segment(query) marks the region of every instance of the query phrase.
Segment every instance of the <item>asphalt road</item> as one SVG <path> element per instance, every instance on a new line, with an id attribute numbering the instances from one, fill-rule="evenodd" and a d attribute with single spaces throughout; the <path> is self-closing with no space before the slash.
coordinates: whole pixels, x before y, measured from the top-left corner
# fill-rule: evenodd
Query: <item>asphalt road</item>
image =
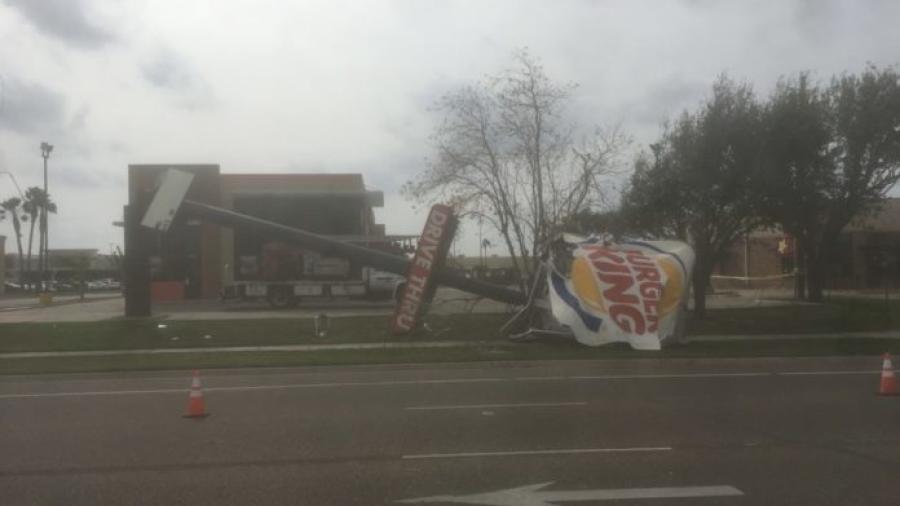
<path id="1" fill-rule="evenodd" d="M 396 503 L 525 505 L 570 504 L 732 505 L 900 505 L 900 397 L 876 397 L 880 357 L 847 359 L 650 360 L 387 367 L 203 371 L 205 400 L 211 416 L 202 420 L 182 419 L 190 378 L 187 372 L 4 378 L 0 382 L 0 505 L 87 505 L 110 504 L 219 505 L 391 504 Z"/>

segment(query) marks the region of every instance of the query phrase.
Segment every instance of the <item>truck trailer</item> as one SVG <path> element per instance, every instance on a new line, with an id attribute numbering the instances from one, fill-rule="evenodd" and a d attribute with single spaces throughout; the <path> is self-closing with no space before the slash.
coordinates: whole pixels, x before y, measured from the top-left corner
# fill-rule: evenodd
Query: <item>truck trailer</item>
<path id="1" fill-rule="evenodd" d="M 265 300 L 275 308 L 293 307 L 302 299 L 333 298 L 353 298 L 386 299 L 394 297 L 403 280 L 401 276 L 365 267 L 356 261 L 266 238 L 245 230 L 236 230 L 233 236 L 233 281 L 223 284 L 222 300 Z M 235 211 L 269 221 L 312 232 L 337 240 L 400 255 L 412 249 L 413 236 L 387 236 L 379 233 L 366 216 L 371 210 L 367 201 L 355 195 L 294 193 L 234 196 L 233 207 Z"/>

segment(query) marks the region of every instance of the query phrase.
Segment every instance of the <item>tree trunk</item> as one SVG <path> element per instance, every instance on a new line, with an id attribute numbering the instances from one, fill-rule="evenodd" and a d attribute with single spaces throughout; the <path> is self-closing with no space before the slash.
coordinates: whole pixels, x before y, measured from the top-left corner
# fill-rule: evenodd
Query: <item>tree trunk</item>
<path id="1" fill-rule="evenodd" d="M 519 259 L 517 257 L 513 243 L 509 233 L 508 227 L 504 227 L 499 230 L 508 248 L 519 287 L 522 293 L 527 293 L 527 286 L 525 280 L 525 275 L 524 271 L 520 265 Z"/>
<path id="2" fill-rule="evenodd" d="M 693 292 L 694 306 L 693 317 L 696 319 L 703 319 L 706 315 L 706 299 L 707 289 L 712 269 L 705 265 L 706 261 L 698 256 L 695 265 L 692 282 L 693 286 Z"/>
<path id="3" fill-rule="evenodd" d="M 17 249 L 18 256 L 17 259 L 18 283 L 23 286 L 23 253 L 21 229 L 21 224 L 17 214 L 14 214 L 13 219 L 14 230 L 16 235 Z"/>
<path id="4" fill-rule="evenodd" d="M 808 300 L 811 302 L 823 302 L 824 272 L 824 261 L 821 255 L 815 255 L 814 257 L 807 259 L 807 276 Z"/>
<path id="5" fill-rule="evenodd" d="M 35 217 L 31 215 L 28 245 L 28 250 L 26 268 L 26 272 L 28 276 L 28 281 L 29 289 L 32 285 L 33 281 L 32 270 L 32 266 L 33 236 L 35 225 L 34 221 Z"/>
<path id="6" fill-rule="evenodd" d="M 806 249 L 802 246 L 800 241 L 794 239 L 794 267 L 795 271 L 794 288 L 794 295 L 797 300 L 806 300 L 806 266 L 805 255 Z"/>

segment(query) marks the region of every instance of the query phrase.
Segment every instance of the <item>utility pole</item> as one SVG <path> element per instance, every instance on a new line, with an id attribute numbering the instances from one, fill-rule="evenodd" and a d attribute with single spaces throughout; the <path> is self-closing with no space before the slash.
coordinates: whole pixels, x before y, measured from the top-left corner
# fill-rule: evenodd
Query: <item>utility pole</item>
<path id="1" fill-rule="evenodd" d="M 482 230 L 483 224 L 483 218 L 479 217 L 478 221 L 479 231 L 479 265 L 481 269 L 480 273 L 483 277 L 484 273 L 485 264 L 484 253 L 484 247 Z"/>
<path id="2" fill-rule="evenodd" d="M 46 292 L 48 287 L 47 284 L 47 277 L 49 269 L 48 225 L 48 206 L 49 202 L 48 183 L 48 173 L 47 169 L 49 156 L 53 149 L 53 146 L 46 142 L 42 142 L 40 146 L 43 160 L 43 181 L 44 201 L 42 206 L 40 227 L 42 235 L 41 239 L 42 253 L 40 260 L 40 277 L 41 291 Z"/>
<path id="3" fill-rule="evenodd" d="M 24 202 L 25 198 L 17 181 L 13 173 L 8 171 L 2 170 L 4 171 L 0 171 L 0 174 L 4 174 L 9 176 L 12 181 L 21 200 Z"/>

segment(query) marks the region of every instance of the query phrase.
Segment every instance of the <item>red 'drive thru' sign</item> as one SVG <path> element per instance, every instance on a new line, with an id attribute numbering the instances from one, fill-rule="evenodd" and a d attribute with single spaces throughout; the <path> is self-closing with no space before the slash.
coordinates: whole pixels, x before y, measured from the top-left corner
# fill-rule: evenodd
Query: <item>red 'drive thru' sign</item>
<path id="1" fill-rule="evenodd" d="M 409 265 L 406 282 L 392 320 L 392 333 L 403 334 L 414 329 L 421 314 L 423 305 L 432 295 L 434 288 L 433 276 L 443 263 L 450 245 L 456 225 L 456 219 L 451 208 L 444 205 L 437 204 L 432 207 L 416 249 L 415 255 Z"/>

